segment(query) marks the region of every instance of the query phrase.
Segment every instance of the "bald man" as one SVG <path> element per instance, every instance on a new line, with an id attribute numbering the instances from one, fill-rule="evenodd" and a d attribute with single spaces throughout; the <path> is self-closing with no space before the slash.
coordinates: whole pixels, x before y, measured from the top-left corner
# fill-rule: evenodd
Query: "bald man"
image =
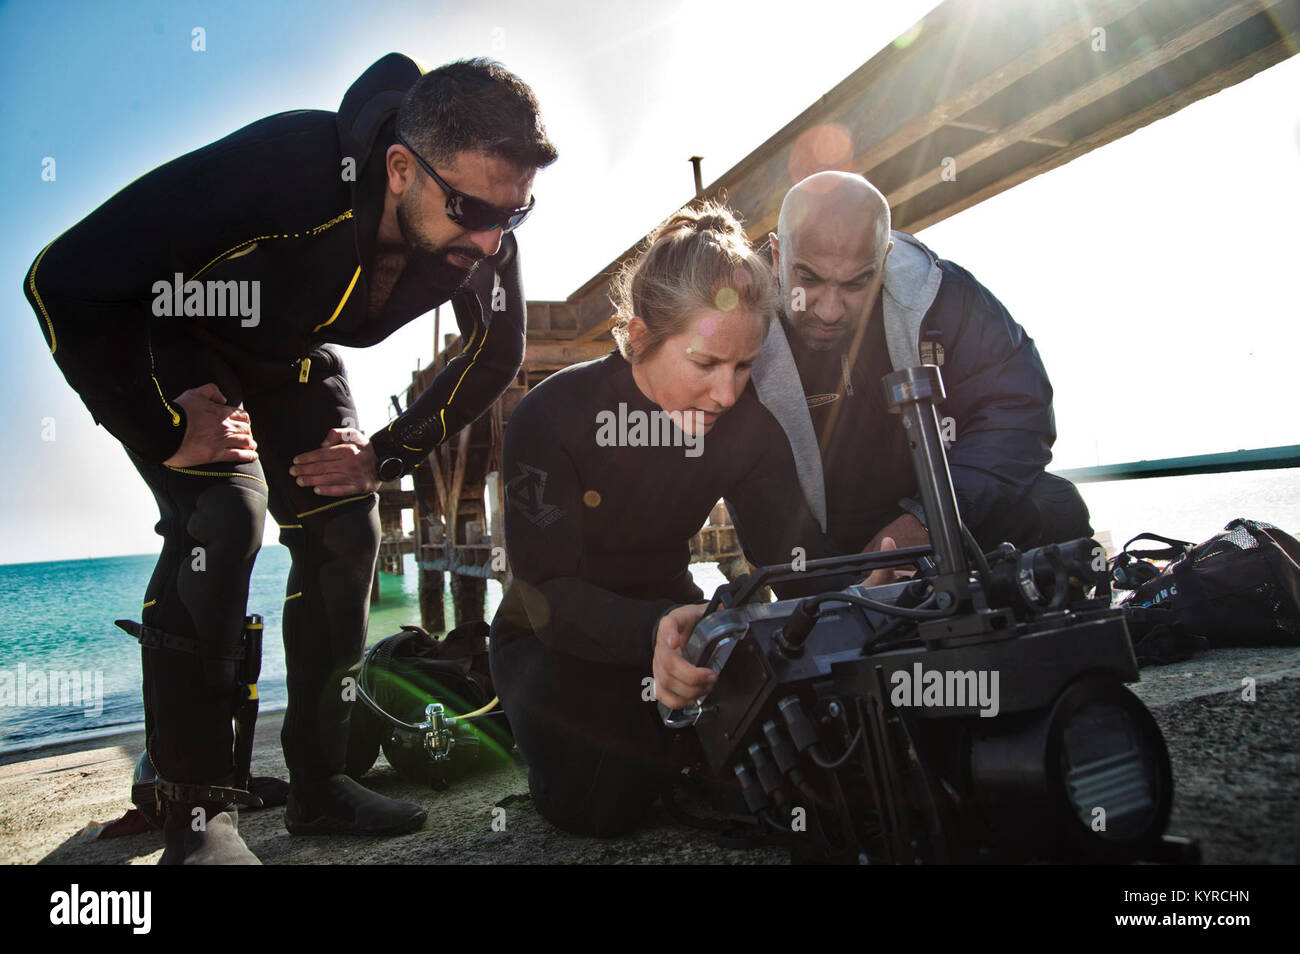
<path id="1" fill-rule="evenodd" d="M 891 371 L 924 363 L 941 365 L 947 397 L 939 411 L 960 512 L 986 552 L 1005 540 L 1025 548 L 1092 535 L 1087 508 L 1072 483 L 1045 473 L 1055 438 L 1051 385 L 1034 344 L 997 299 L 966 270 L 938 257 L 909 234 L 891 230 L 889 205 L 882 194 L 860 175 L 823 171 L 799 182 L 784 198 L 776 233 L 770 236 L 774 271 L 781 287 L 784 312 L 772 327 L 753 375 L 758 394 L 784 427 L 799 464 L 801 486 L 813 511 L 842 552 L 928 544 L 925 512 L 918 500 L 915 475 L 899 418 L 887 412 L 880 379 Z"/>

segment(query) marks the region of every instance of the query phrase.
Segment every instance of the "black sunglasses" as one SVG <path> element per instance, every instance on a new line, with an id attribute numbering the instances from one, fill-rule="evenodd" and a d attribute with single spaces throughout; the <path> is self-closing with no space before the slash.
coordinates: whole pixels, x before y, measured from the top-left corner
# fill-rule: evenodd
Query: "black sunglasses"
<path id="1" fill-rule="evenodd" d="M 437 173 L 410 145 L 399 132 L 396 136 L 396 141 L 410 151 L 420 166 L 438 185 L 446 194 L 446 213 L 451 220 L 472 232 L 491 231 L 500 227 L 504 233 L 513 231 L 529 216 L 535 204 L 535 197 L 530 197 L 527 206 L 510 210 L 502 209 L 477 197 L 456 190 L 443 180 Z"/>

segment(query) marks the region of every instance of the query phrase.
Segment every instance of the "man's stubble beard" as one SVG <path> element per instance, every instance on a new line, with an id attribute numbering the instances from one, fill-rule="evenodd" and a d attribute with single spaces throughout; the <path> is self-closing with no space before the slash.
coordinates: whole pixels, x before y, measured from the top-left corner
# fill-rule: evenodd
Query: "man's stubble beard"
<path id="1" fill-rule="evenodd" d="M 413 259 L 423 260 L 441 277 L 446 279 L 445 283 L 457 286 L 465 284 L 477 268 L 477 262 L 483 258 L 481 251 L 475 247 L 459 247 L 452 245 L 438 246 L 424 239 L 417 224 L 421 218 L 419 210 L 419 195 L 409 189 L 398 202 L 395 210 L 398 229 L 408 254 Z M 451 264 L 447 258 L 453 253 L 476 259 L 476 265 L 468 269 L 463 269 Z"/>
<path id="2" fill-rule="evenodd" d="M 843 331 L 835 337 L 827 339 L 817 338 L 804 334 L 802 327 L 796 324 L 796 328 L 805 346 L 810 350 L 820 352 L 829 352 L 841 350 L 849 337 L 848 330 Z"/>
<path id="3" fill-rule="evenodd" d="M 809 319 L 808 312 L 800 312 L 798 318 L 788 304 L 791 299 L 789 284 L 782 279 L 777 282 L 781 288 L 782 308 L 803 345 L 809 350 L 819 352 L 828 352 L 840 350 L 850 335 L 848 328 L 835 338 L 827 340 L 812 339 L 804 333 L 804 329 Z"/>

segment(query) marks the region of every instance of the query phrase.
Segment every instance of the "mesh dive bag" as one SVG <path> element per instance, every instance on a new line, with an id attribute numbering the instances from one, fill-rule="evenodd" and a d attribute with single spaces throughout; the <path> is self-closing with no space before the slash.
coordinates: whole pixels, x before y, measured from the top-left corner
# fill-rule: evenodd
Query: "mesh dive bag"
<path id="1" fill-rule="evenodd" d="M 1270 524 L 1238 518 L 1230 522 L 1221 533 L 1200 544 L 1189 548 L 1165 567 L 1138 584 L 1123 605 L 1130 613 L 1129 621 L 1139 662 L 1166 662 L 1189 655 L 1197 648 L 1300 645 L 1300 541 Z M 1143 642 L 1154 639 L 1146 648 L 1144 660 Z"/>

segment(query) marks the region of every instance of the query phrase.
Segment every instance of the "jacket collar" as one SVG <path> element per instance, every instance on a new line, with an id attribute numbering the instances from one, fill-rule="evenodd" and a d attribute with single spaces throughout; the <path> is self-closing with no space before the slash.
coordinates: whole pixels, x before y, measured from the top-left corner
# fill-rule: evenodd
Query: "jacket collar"
<path id="1" fill-rule="evenodd" d="M 760 400 L 778 422 L 785 433 L 795 460 L 798 481 L 810 510 L 824 533 L 827 525 L 825 492 L 819 445 L 811 420 L 797 367 L 781 320 L 775 316 L 771 321 L 757 361 L 753 368 L 751 379 Z"/>
<path id="2" fill-rule="evenodd" d="M 937 297 L 942 277 L 937 258 L 931 250 L 908 233 L 895 230 L 890 233 L 894 246 L 886 263 L 882 307 L 886 338 L 893 367 L 897 370 L 920 364 L 917 338 L 921 322 Z"/>

